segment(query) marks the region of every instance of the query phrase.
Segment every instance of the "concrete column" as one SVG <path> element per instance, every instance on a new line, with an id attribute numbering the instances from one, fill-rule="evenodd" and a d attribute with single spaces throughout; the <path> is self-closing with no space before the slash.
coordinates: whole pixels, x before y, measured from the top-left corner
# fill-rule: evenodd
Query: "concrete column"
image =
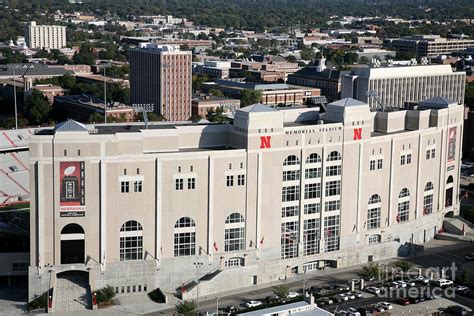
<path id="1" fill-rule="evenodd" d="M 214 222 L 214 177 L 214 158 L 209 157 L 208 164 L 208 175 L 209 173 L 208 180 L 208 233 L 207 250 L 207 254 L 211 254 L 216 251 L 213 246 L 214 240 L 213 232 Z M 223 249 L 224 244 L 219 246 Z"/>
<path id="2" fill-rule="evenodd" d="M 160 261 L 162 257 L 162 242 L 161 237 L 162 215 L 162 163 L 159 159 L 156 162 L 156 201 L 155 210 L 156 214 L 155 219 L 155 231 L 156 229 L 155 236 L 155 252 L 156 264 L 156 268 L 159 268 L 160 264 Z"/>
<path id="3" fill-rule="evenodd" d="M 365 280 L 364 279 L 360 279 L 360 290 L 364 290 L 365 286 Z"/>
<path id="4" fill-rule="evenodd" d="M 102 159 L 99 166 L 100 170 L 100 212 L 100 256 L 99 260 L 100 264 L 100 268 L 102 272 L 105 271 L 106 265 L 106 205 L 106 200 L 107 196 L 106 192 L 107 190 L 106 175 L 106 165 Z"/>

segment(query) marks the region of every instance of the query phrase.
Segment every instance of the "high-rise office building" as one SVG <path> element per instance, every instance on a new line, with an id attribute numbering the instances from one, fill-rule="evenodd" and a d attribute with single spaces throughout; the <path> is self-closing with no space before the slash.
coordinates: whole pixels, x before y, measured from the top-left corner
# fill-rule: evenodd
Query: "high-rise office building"
<path id="1" fill-rule="evenodd" d="M 158 45 L 150 43 L 142 43 L 139 48 L 130 50 L 130 83 L 131 101 L 132 105 L 137 104 L 153 104 L 155 113 L 162 116 L 167 120 L 174 121 L 183 121 L 189 119 L 191 115 L 192 73 L 192 55 L 190 51 L 180 51 L 179 46 L 167 45 Z"/>
<path id="2" fill-rule="evenodd" d="M 390 67 L 367 67 L 355 69 L 350 73 L 342 76 L 341 98 L 345 98 L 350 97 L 366 103 L 372 108 L 383 105 L 388 107 L 403 108 L 406 103 L 415 103 L 421 100 L 438 96 L 454 100 L 461 104 L 464 104 L 465 87 L 465 72 L 454 72 L 450 65 L 430 65 L 394 66 Z"/>
<path id="3" fill-rule="evenodd" d="M 25 26 L 25 35 L 26 45 L 31 49 L 60 49 L 66 46 L 66 26 L 54 25 L 37 25 L 35 21 L 32 21 Z"/>

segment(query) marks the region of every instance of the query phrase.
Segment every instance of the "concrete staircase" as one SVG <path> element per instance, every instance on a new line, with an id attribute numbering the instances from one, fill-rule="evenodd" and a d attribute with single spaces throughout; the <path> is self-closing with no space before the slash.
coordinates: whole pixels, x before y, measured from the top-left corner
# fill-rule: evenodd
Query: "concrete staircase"
<path id="1" fill-rule="evenodd" d="M 77 311 L 90 309 L 91 305 L 91 293 L 89 285 L 84 279 L 79 276 L 69 275 L 63 278 L 58 278 L 56 287 L 54 290 L 53 304 L 54 308 L 54 312 L 58 313 L 70 311 Z"/>
<path id="2" fill-rule="evenodd" d="M 461 217 L 455 217 L 453 218 L 445 218 L 443 224 L 443 228 L 445 232 L 458 235 L 462 235 L 467 236 L 474 237 L 474 229 L 472 228 L 472 224 Z"/>

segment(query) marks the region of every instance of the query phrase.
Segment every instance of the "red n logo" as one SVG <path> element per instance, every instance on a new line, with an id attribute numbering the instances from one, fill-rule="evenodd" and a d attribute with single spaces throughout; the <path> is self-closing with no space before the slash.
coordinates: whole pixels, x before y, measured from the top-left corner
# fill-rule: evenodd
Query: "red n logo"
<path id="1" fill-rule="evenodd" d="M 356 128 L 355 127 L 354 132 L 353 140 L 361 140 L 362 136 L 362 128 Z"/>
<path id="2" fill-rule="evenodd" d="M 262 149 L 267 148 L 271 148 L 271 136 L 261 136 L 260 139 L 261 137 L 261 141 L 260 148 Z"/>

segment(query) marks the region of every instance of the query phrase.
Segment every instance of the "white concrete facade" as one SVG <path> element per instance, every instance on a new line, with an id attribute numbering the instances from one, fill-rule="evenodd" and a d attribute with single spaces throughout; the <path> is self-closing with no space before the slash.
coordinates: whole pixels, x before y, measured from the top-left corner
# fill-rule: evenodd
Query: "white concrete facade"
<path id="1" fill-rule="evenodd" d="M 350 97 L 369 104 L 372 109 L 382 105 L 388 107 L 404 108 L 406 102 L 416 102 L 437 96 L 452 99 L 463 105 L 464 101 L 466 76 L 465 72 L 454 72 L 450 65 L 417 65 L 413 66 L 369 67 L 355 69 L 349 74 L 343 75 L 341 79 L 341 98 L 345 98 Z M 377 98 L 368 96 L 368 92 L 375 92 Z"/>
<path id="2" fill-rule="evenodd" d="M 66 47 L 66 26 L 54 25 L 37 25 L 35 21 L 32 21 L 25 26 L 25 37 L 26 45 L 31 49 L 43 49 L 47 50 L 54 49 L 60 49 Z"/>
<path id="3" fill-rule="evenodd" d="M 198 285 L 201 295 L 263 283 L 311 271 L 326 265 L 340 267 L 393 257 L 406 242 L 421 244 L 431 239 L 440 228 L 445 215 L 459 214 L 458 190 L 463 122 L 463 106 L 453 101 L 437 98 L 421 103 L 417 111 L 371 112 L 367 104 L 351 99 L 341 100 L 328 105 L 326 114 L 320 114 L 317 109 L 275 110 L 259 104 L 237 110 L 233 124 L 154 124 L 147 130 L 131 125 L 90 126 L 88 131 L 82 126 L 69 121 L 69 129 L 57 128 L 33 136 L 30 143 L 31 197 L 31 218 L 30 299 L 47 287 L 48 271 L 90 270 L 91 288 L 112 285 L 119 294 L 150 291 L 157 287 L 173 292 L 209 273 Z M 80 182 L 86 201 L 74 202 L 83 213 L 65 212 L 63 165 L 80 163 L 83 174 Z M 185 294 L 193 298 L 196 289 L 191 286 Z M 73 175 L 73 169 L 65 169 L 64 174 Z"/>

